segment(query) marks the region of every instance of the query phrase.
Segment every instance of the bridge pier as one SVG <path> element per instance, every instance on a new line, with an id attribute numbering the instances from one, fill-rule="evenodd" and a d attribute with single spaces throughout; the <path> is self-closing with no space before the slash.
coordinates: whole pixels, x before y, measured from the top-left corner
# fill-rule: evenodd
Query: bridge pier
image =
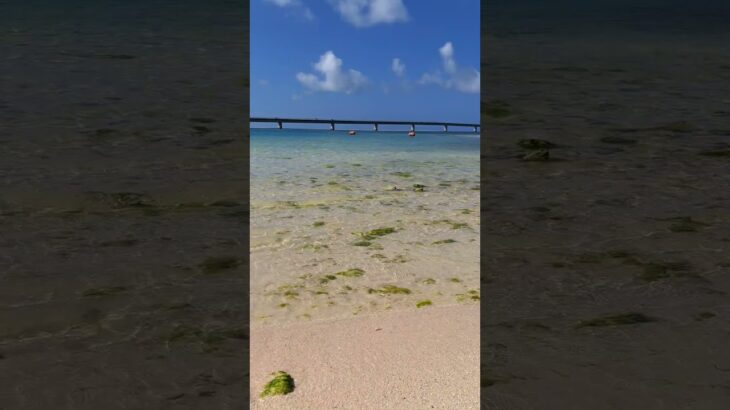
<path id="1" fill-rule="evenodd" d="M 378 129 L 378 124 L 376 123 L 374 123 L 374 131 L 376 131 L 377 133 Z"/>

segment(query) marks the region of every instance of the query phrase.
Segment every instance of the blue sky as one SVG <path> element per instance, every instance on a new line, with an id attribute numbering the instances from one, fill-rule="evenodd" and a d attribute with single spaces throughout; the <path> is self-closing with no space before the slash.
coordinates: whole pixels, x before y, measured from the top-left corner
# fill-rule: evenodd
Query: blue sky
<path id="1" fill-rule="evenodd" d="M 266 116 L 349 119 L 425 120 L 479 123 L 479 0 L 251 0 L 250 38 L 251 116 Z"/>

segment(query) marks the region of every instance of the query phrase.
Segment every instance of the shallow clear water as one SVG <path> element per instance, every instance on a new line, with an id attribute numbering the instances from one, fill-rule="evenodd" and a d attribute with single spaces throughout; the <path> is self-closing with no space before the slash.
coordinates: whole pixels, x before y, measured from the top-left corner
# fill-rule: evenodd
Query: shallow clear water
<path id="1" fill-rule="evenodd" d="M 383 310 L 415 308 L 418 303 L 428 299 L 434 305 L 476 302 L 479 285 L 478 251 L 479 247 L 479 136 L 471 133 L 419 133 L 411 139 L 404 132 L 360 132 L 350 137 L 346 131 L 253 129 L 251 137 L 251 297 L 253 322 L 274 323 L 297 320 L 321 320 Z M 369 239 L 357 234 L 380 228 L 395 228 L 393 233 Z M 389 285 L 407 289 L 409 293 L 387 294 L 377 291 Z M 351 277 L 335 274 L 353 268 L 364 270 L 363 276 Z M 413 185 L 425 185 L 422 192 Z"/>

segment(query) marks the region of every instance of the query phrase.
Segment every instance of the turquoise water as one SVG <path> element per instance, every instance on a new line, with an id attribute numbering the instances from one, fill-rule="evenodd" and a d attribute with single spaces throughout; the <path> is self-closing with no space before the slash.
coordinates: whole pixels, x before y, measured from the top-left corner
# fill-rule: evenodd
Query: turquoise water
<path id="1" fill-rule="evenodd" d="M 251 286 L 252 322 L 257 323 L 277 323 L 302 320 L 323 320 L 394 309 L 416 309 L 417 302 L 430 299 L 434 306 L 474 302 L 479 286 L 479 135 L 471 133 L 418 132 L 415 138 L 408 137 L 406 132 L 380 132 L 360 131 L 354 136 L 347 135 L 347 131 L 254 129 L 251 133 Z M 392 233 L 363 242 L 359 233 L 382 228 L 395 228 Z M 411 293 L 384 295 L 375 291 L 389 285 L 409 289 Z M 360 268 L 365 274 L 357 277 L 341 277 L 335 273 Z"/>
<path id="2" fill-rule="evenodd" d="M 251 129 L 251 166 L 252 178 L 270 176 L 285 170 L 314 171 L 307 166 L 314 165 L 319 170 L 322 162 L 344 160 L 364 160 L 379 163 L 389 160 L 434 160 L 478 158 L 479 146 L 479 134 L 471 133 L 460 133 L 418 132 L 416 137 L 412 138 L 407 136 L 405 131 L 400 132 L 380 131 L 382 132 L 360 131 L 354 136 L 349 136 L 346 131 L 290 129 L 265 129 Z"/>

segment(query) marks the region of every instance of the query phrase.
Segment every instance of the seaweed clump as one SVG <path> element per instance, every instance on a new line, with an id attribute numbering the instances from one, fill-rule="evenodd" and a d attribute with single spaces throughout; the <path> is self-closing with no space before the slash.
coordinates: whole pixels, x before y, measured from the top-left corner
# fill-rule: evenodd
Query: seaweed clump
<path id="1" fill-rule="evenodd" d="M 386 227 L 384 228 L 380 228 L 376 229 L 366 232 L 359 232 L 355 234 L 360 236 L 363 240 L 367 241 L 376 239 L 376 238 L 391 234 L 396 232 L 396 229 L 391 227 Z M 367 245 L 356 245 L 359 246 L 369 246 Z"/>
<path id="2" fill-rule="evenodd" d="M 406 288 L 402 288 L 397 286 L 387 284 L 389 285 L 385 285 L 379 289 L 371 289 L 373 288 L 368 289 L 368 293 L 379 293 L 383 295 L 392 294 L 410 294 L 411 290 Z"/>
<path id="3" fill-rule="evenodd" d="M 428 306 L 432 305 L 432 302 L 429 300 L 422 300 L 424 301 L 419 301 L 416 305 L 417 308 L 422 308 L 420 307 Z"/>
<path id="4" fill-rule="evenodd" d="M 523 139 L 518 141 L 518 145 L 522 148 L 532 150 L 543 149 L 547 149 L 555 147 L 555 144 L 549 141 L 540 139 Z"/>
<path id="5" fill-rule="evenodd" d="M 364 270 L 357 268 L 353 268 L 344 271 L 338 272 L 335 275 L 347 277 L 358 277 L 363 276 L 364 272 Z"/>
<path id="6" fill-rule="evenodd" d="M 295 387 L 293 378 L 287 373 L 283 371 L 278 371 L 271 374 L 275 377 L 267 383 L 264 388 L 260 395 L 261 399 L 268 396 L 281 395 L 285 395 L 291 393 Z"/>
<path id="7" fill-rule="evenodd" d="M 670 231 L 675 233 L 684 232 L 695 232 L 701 227 L 705 227 L 710 225 L 708 224 L 694 220 L 690 217 L 679 217 L 677 218 L 673 218 L 676 222 L 672 224 L 669 228 Z"/>
<path id="8" fill-rule="evenodd" d="M 202 269 L 204 273 L 208 274 L 212 274 L 231 269 L 238 267 L 241 263 L 240 259 L 232 257 L 210 257 L 198 265 Z"/>
<path id="9" fill-rule="evenodd" d="M 641 313 L 631 312 L 629 313 L 606 316 L 580 322 L 575 328 L 592 327 L 599 327 L 636 324 L 653 322 L 657 320 Z"/>

